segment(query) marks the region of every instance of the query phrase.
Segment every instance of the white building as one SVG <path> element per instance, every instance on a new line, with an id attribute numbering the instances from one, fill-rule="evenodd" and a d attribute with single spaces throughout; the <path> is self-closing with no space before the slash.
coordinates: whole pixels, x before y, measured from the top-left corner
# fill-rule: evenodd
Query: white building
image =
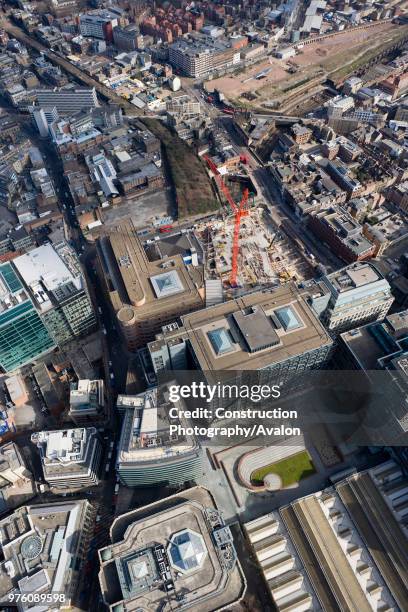
<path id="1" fill-rule="evenodd" d="M 94 423 L 104 418 L 104 380 L 95 380 L 83 379 L 71 385 L 70 396 L 70 402 L 69 417 L 78 425 L 84 425 L 88 423 Z"/>
<path id="2" fill-rule="evenodd" d="M 356 262 L 323 278 L 323 282 L 329 290 L 327 305 L 322 315 L 322 320 L 329 330 L 343 330 L 376 320 L 382 320 L 386 315 L 394 300 L 389 283 L 372 264 L 365 262 Z"/>
<path id="3" fill-rule="evenodd" d="M 38 106 L 44 108 L 51 108 L 55 107 L 58 113 L 63 116 L 71 115 L 83 109 L 90 109 L 99 106 L 97 95 L 95 88 L 66 88 L 56 89 L 37 89 L 32 91 L 36 98 Z"/>
<path id="4" fill-rule="evenodd" d="M 37 432 L 31 435 L 31 441 L 39 448 L 45 481 L 52 487 L 60 489 L 72 488 L 74 489 L 92 486 L 98 484 L 100 467 L 102 456 L 102 446 L 95 428 L 83 428 Z"/>
<path id="5" fill-rule="evenodd" d="M 52 337 L 58 345 L 62 345 L 68 341 L 87 334 L 94 330 L 96 325 L 96 319 L 77 255 L 66 242 L 55 244 L 45 244 L 14 259 L 13 264 L 19 274 L 33 301 L 39 314 Z"/>

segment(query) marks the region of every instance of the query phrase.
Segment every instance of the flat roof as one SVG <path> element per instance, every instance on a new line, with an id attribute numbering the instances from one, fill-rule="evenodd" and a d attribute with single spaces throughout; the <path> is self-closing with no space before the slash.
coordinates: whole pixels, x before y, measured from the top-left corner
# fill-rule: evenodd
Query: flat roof
<path id="1" fill-rule="evenodd" d="M 187 267 L 182 256 L 178 253 L 170 257 L 150 261 L 131 221 L 125 221 L 114 228 L 109 235 L 100 239 L 100 251 L 105 263 L 105 272 L 110 278 L 112 285 L 110 296 L 114 308 L 116 312 L 125 307 L 130 307 L 132 316 L 144 319 L 149 316 L 153 317 L 171 304 L 180 304 L 181 311 L 197 306 L 203 301 L 199 289 L 204 284 L 202 267 Z"/>
<path id="2" fill-rule="evenodd" d="M 181 316 L 183 327 L 172 332 L 163 334 L 155 341 L 149 344 L 150 350 L 154 350 L 164 342 L 168 342 L 177 336 L 188 339 L 202 370 L 211 370 L 262 369 L 272 364 L 281 362 L 308 351 L 331 345 L 332 341 L 327 332 L 296 287 L 294 283 L 288 283 L 275 290 L 254 293 L 205 309 Z M 216 352 L 214 346 L 213 333 L 224 329 L 231 343 L 230 350 Z"/>
<path id="3" fill-rule="evenodd" d="M 217 544 L 213 536 L 217 528 L 225 525 L 216 508 L 211 494 L 200 487 L 194 487 L 180 495 L 176 495 L 118 517 L 111 528 L 113 543 L 99 551 L 101 566 L 99 577 L 103 596 L 112 611 L 122 601 L 129 612 L 138 610 L 159 609 L 165 604 L 175 608 L 180 607 L 180 595 L 184 606 L 200 612 L 225 608 L 240 600 L 246 590 L 239 565 L 235 563 L 235 550 L 229 540 L 224 545 L 225 550 Z M 121 539 L 115 537 L 116 524 L 120 524 Z M 186 571 L 185 567 L 195 561 L 194 571 Z M 233 561 L 227 564 L 227 551 Z M 171 585 L 172 589 L 166 590 L 165 585 Z M 172 546 L 171 542 L 177 542 L 177 546 Z M 180 559 L 182 568 L 177 567 Z M 176 568 L 173 562 L 177 558 Z"/>
<path id="4" fill-rule="evenodd" d="M 51 244 L 46 244 L 16 258 L 13 262 L 19 273 L 27 284 L 30 286 L 40 281 L 44 284 L 47 289 L 51 291 L 61 285 L 74 280 L 73 276 L 55 250 Z"/>
<path id="5" fill-rule="evenodd" d="M 328 275 L 326 277 L 339 293 L 346 292 L 384 279 L 383 275 L 370 263 L 366 262 L 357 262 L 350 265 Z"/>

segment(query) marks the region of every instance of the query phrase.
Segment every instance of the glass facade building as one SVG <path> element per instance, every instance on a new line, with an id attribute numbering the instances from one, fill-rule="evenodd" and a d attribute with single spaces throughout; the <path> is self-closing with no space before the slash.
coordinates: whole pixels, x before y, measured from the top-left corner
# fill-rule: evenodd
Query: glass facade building
<path id="1" fill-rule="evenodd" d="M 5 371 L 12 371 L 48 352 L 55 347 L 55 343 L 51 337 L 12 267 L 8 262 L 0 266 L 0 367 Z"/>

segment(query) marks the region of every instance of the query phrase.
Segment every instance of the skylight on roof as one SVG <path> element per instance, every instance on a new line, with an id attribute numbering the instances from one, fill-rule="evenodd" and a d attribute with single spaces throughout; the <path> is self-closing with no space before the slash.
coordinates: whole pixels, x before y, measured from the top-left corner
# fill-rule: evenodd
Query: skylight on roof
<path id="1" fill-rule="evenodd" d="M 296 313 L 293 308 L 289 306 L 286 306 L 279 309 L 274 312 L 281 324 L 285 331 L 290 331 L 302 327 L 302 324 Z"/>

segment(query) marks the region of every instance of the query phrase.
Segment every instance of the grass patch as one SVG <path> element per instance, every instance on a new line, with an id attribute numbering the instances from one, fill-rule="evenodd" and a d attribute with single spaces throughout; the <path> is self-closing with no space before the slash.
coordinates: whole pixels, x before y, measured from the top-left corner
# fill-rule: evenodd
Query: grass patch
<path id="1" fill-rule="evenodd" d="M 204 163 L 190 148 L 187 144 L 160 122 L 153 119 L 143 118 L 142 121 L 153 134 L 160 139 L 163 147 L 164 157 L 174 186 L 178 212 L 178 218 L 182 219 L 194 215 L 218 210 L 218 202 Z"/>
<path id="2" fill-rule="evenodd" d="M 315 473 L 316 471 L 309 454 L 306 450 L 289 457 L 255 470 L 251 475 L 251 482 L 256 486 L 262 485 L 266 475 L 272 473 L 276 474 L 281 477 L 282 487 L 287 487 L 294 484 L 307 477 Z"/>

